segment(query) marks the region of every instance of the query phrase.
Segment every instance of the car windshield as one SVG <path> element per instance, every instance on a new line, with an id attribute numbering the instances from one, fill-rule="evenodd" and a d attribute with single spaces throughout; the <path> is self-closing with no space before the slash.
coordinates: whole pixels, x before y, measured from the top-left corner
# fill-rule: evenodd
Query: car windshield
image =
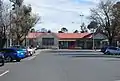
<path id="1" fill-rule="evenodd" d="M 17 49 L 17 51 L 23 51 L 23 49 Z"/>
<path id="2" fill-rule="evenodd" d="M 0 81 L 120 81 L 120 0 L 0 0 L 0 53 L 3 53 L 2 57 L 2 61 L 0 60 Z"/>
<path id="3" fill-rule="evenodd" d="M 22 49 L 26 49 L 26 47 L 24 46 L 12 46 L 12 48 L 17 48 Z"/>

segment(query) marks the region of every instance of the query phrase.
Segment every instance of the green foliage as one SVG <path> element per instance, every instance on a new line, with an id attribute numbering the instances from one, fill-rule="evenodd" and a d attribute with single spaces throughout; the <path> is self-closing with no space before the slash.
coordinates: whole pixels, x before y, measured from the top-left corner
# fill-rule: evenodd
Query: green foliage
<path id="1" fill-rule="evenodd" d="M 32 13 L 32 9 L 31 6 L 21 5 L 20 7 L 16 7 L 13 13 L 11 14 L 13 14 L 12 23 L 12 27 L 11 32 L 12 30 L 11 34 L 12 33 L 14 37 L 14 43 L 17 44 L 23 44 L 21 43 L 25 40 L 26 36 L 30 30 L 30 29 L 36 25 L 40 18 L 38 15 Z"/>
<path id="2" fill-rule="evenodd" d="M 72 33 L 80 33 L 78 32 L 80 31 L 76 30 Z"/>
<path id="3" fill-rule="evenodd" d="M 68 29 L 64 27 L 60 29 L 62 30 L 61 31 L 64 33 L 68 32 Z"/>
<path id="4" fill-rule="evenodd" d="M 106 35 L 109 41 L 109 44 L 112 45 L 114 41 L 114 39 L 118 38 L 120 33 L 120 2 L 115 3 L 115 0 L 106 0 L 104 1 L 100 1 L 100 2 L 97 6 L 97 8 L 91 9 L 91 14 L 90 19 L 96 23 L 97 23 L 97 27 L 96 30 L 99 31 L 105 35 Z M 90 25 L 88 26 L 89 30 L 91 27 L 94 27 L 94 25 L 92 26 L 91 22 Z"/>
<path id="5" fill-rule="evenodd" d="M 86 28 L 85 23 L 82 23 L 81 28 L 81 33 L 89 32 L 87 30 L 87 26 Z"/>

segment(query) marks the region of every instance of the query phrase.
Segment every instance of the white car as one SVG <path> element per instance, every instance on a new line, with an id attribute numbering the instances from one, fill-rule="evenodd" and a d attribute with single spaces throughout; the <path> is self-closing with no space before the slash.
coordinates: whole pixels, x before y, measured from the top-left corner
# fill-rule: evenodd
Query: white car
<path id="1" fill-rule="evenodd" d="M 35 48 L 28 47 L 27 50 L 28 51 L 30 56 L 32 56 L 35 52 Z"/>
<path id="2" fill-rule="evenodd" d="M 119 54 L 120 56 L 120 48 L 116 47 L 110 47 L 106 49 L 105 54 Z"/>

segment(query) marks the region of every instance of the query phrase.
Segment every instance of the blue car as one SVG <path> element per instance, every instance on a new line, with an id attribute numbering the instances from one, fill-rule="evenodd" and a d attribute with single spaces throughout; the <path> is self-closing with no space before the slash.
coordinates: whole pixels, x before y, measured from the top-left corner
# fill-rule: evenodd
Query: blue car
<path id="1" fill-rule="evenodd" d="M 21 59 L 25 58 L 25 54 L 23 50 L 22 49 L 10 48 L 4 48 L 0 50 L 0 53 L 1 51 L 4 55 L 5 61 L 10 62 L 14 60 L 17 60 L 15 61 L 20 62 Z"/>
<path id="2" fill-rule="evenodd" d="M 26 57 L 27 57 L 29 53 L 26 47 L 25 46 L 15 45 L 10 48 L 13 48 L 20 49 L 24 51 Z"/>
<path id="3" fill-rule="evenodd" d="M 3 66 L 4 64 L 4 56 L 1 52 L 0 54 L 0 66 Z"/>

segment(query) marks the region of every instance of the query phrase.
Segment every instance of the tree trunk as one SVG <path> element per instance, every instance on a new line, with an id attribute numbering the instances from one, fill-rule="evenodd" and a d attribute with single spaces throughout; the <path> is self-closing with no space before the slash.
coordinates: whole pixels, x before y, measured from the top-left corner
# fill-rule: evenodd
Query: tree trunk
<path id="1" fill-rule="evenodd" d="M 19 40 L 19 45 L 23 45 L 23 41 Z"/>
<path id="2" fill-rule="evenodd" d="M 114 38 L 112 37 L 110 37 L 108 38 L 109 46 L 114 46 L 113 42 L 114 40 Z"/>
<path id="3" fill-rule="evenodd" d="M 0 48 L 3 48 L 6 42 L 6 38 L 2 39 L 0 39 Z"/>

